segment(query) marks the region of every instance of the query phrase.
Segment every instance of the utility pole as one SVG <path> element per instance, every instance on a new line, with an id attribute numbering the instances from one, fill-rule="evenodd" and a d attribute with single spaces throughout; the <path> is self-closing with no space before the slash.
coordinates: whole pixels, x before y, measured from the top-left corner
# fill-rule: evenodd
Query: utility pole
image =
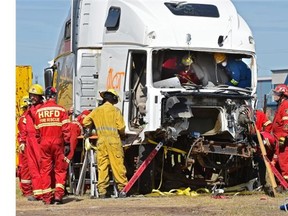
<path id="1" fill-rule="evenodd" d="M 268 95 L 264 94 L 264 102 L 263 111 L 266 115 L 267 107 L 267 96 Z"/>

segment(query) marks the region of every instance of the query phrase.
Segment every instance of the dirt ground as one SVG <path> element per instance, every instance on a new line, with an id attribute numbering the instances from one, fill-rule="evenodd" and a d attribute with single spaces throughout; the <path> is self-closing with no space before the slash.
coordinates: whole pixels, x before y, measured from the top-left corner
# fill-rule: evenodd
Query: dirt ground
<path id="1" fill-rule="evenodd" d="M 101 216 L 128 216 L 143 216 L 147 215 L 152 216 L 166 216 L 179 215 L 183 216 L 194 215 L 243 215 L 247 216 L 254 215 L 267 215 L 271 216 L 282 215 L 287 215 L 287 212 L 280 210 L 279 206 L 283 204 L 288 194 L 277 194 L 275 198 L 267 196 L 261 192 L 257 192 L 249 195 L 233 194 L 225 195 L 221 198 L 215 198 L 208 194 L 201 194 L 195 197 L 180 195 L 176 195 L 164 196 L 160 195 L 156 196 L 155 195 L 137 196 L 122 198 L 90 199 L 89 195 L 78 196 L 78 197 L 71 195 L 65 197 L 63 205 L 45 205 L 40 201 L 29 202 L 23 197 L 18 194 L 16 196 L 16 215 L 19 216 L 59 216 L 73 216 L 81 215 L 90 216 L 94 215 Z"/>

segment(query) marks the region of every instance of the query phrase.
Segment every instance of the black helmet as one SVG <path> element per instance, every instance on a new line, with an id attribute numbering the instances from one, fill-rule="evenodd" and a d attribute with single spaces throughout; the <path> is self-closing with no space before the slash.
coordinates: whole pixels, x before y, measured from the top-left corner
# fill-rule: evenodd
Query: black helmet
<path id="1" fill-rule="evenodd" d="M 55 98 L 57 93 L 57 92 L 56 88 L 50 86 L 46 88 L 45 91 L 45 97 L 47 100 L 51 98 Z"/>

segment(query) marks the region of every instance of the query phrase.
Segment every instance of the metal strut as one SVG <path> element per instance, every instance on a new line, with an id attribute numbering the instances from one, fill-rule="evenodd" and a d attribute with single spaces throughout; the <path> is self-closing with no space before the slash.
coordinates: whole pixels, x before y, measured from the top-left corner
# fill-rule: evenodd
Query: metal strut
<path id="1" fill-rule="evenodd" d="M 76 190 L 75 195 L 81 195 L 81 197 L 84 193 L 86 181 L 87 180 L 90 182 L 90 192 L 91 198 L 98 198 L 99 196 L 98 190 L 97 187 L 97 171 L 96 173 L 97 166 L 95 162 L 95 151 L 92 149 L 90 149 L 85 151 L 84 159 L 83 164 L 81 169 L 77 186 Z M 90 179 L 87 179 L 86 178 L 86 174 L 89 169 Z"/>
<path id="2" fill-rule="evenodd" d="M 96 170 L 97 166 L 95 162 L 95 153 L 94 155 L 95 151 L 91 149 L 89 150 L 90 152 L 90 159 L 89 157 L 90 161 L 90 194 L 91 198 L 95 198 L 94 197 L 98 198 L 99 196 L 98 190 L 97 187 L 97 175 Z"/>
<path id="3" fill-rule="evenodd" d="M 84 192 L 85 178 L 87 170 L 88 158 L 88 153 L 89 152 L 85 151 L 83 164 L 82 165 L 78 181 L 75 194 L 76 196 L 83 195 Z M 81 195 L 80 193 L 81 191 Z"/>

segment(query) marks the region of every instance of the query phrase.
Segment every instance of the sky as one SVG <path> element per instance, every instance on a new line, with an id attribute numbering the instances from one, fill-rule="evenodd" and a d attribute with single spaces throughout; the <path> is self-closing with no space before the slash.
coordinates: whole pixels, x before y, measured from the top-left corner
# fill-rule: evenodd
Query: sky
<path id="1" fill-rule="evenodd" d="M 67 16 L 70 5 L 70 0 L 16 0 L 16 65 L 32 65 L 34 75 L 34 80 L 37 76 L 39 84 L 43 84 L 43 72 L 44 68 L 48 67 L 48 61 L 52 60 L 54 56 L 59 34 L 65 19 Z M 232 0 L 239 13 L 249 25 L 253 33 L 256 44 L 256 50 L 258 66 L 258 76 L 263 77 L 270 76 L 271 70 L 280 69 L 288 69 L 288 11 L 287 13 L 288 4 L 288 0 Z"/>

